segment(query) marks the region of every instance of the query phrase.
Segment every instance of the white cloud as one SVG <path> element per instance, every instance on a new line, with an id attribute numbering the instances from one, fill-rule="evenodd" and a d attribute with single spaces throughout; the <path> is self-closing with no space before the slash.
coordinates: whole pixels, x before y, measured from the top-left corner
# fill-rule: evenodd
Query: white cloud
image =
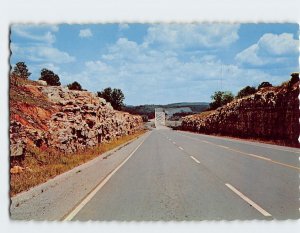
<path id="1" fill-rule="evenodd" d="M 60 78 L 61 71 L 60 67 L 56 64 L 50 63 L 40 63 L 38 64 L 32 64 L 28 65 L 28 68 L 32 74 L 31 74 L 30 78 L 33 80 L 38 80 L 40 77 L 40 73 L 43 68 L 49 69 L 50 70 L 59 75 Z"/>
<path id="2" fill-rule="evenodd" d="M 299 53 L 299 40 L 294 39 L 292 34 L 284 33 L 279 35 L 267 33 L 260 38 L 257 43 L 252 45 L 236 55 L 236 60 L 241 64 L 245 64 L 257 66 L 260 66 L 272 64 L 277 65 L 281 63 L 281 65 L 285 65 L 291 63 L 291 58 L 294 62 L 293 56 Z"/>
<path id="3" fill-rule="evenodd" d="M 149 27 L 148 32 L 145 38 L 145 42 L 149 44 L 156 44 L 172 48 L 213 48 L 224 47 L 228 46 L 237 40 L 238 40 L 239 36 L 238 37 L 239 24 L 157 24 Z"/>
<path id="4" fill-rule="evenodd" d="M 80 30 L 79 35 L 79 37 L 84 38 L 92 37 L 93 35 L 92 31 L 88 28 L 86 29 L 84 29 Z"/>
<path id="5" fill-rule="evenodd" d="M 122 23 L 118 25 L 118 28 L 120 31 L 129 29 L 130 28 L 128 24 L 124 23 Z"/>
<path id="6" fill-rule="evenodd" d="M 21 37 L 43 43 L 51 44 L 55 42 L 56 38 L 53 32 L 57 32 L 59 29 L 59 27 L 55 25 L 35 25 L 31 24 L 27 25 L 20 24 L 16 24 L 11 27 L 12 32 Z"/>
<path id="7" fill-rule="evenodd" d="M 35 62 L 62 63 L 67 63 L 75 61 L 75 57 L 71 56 L 67 53 L 59 50 L 59 49 L 49 46 L 41 44 L 41 45 L 30 46 L 26 47 L 21 47 L 17 44 L 13 43 L 11 43 L 11 47 L 12 55 L 17 58 L 22 59 L 24 59 Z"/>
<path id="8" fill-rule="evenodd" d="M 188 101 L 210 101 L 210 96 L 214 91 L 221 90 L 230 90 L 235 93 L 243 87 L 249 85 L 257 85 L 263 81 L 269 81 L 273 83 L 281 79 L 277 76 L 272 76 L 261 71 L 241 68 L 235 65 L 229 65 L 223 64 L 215 55 L 196 55 L 190 59 L 186 60 L 181 58 L 177 52 L 159 49 L 155 49 L 144 44 L 139 44 L 126 38 L 121 38 L 107 49 L 107 53 L 103 54 L 98 60 L 86 62 L 84 71 L 76 74 L 68 74 L 75 80 L 79 80 L 81 84 L 90 90 L 95 91 L 99 91 L 108 86 L 122 89 L 126 97 L 125 102 L 129 104 L 156 103 L 162 103 Z"/>
<path id="9" fill-rule="evenodd" d="M 258 42 L 258 45 L 261 50 L 265 50 L 268 54 L 277 56 L 284 55 L 297 54 L 297 53 L 299 49 L 299 40 L 297 40 L 293 38 L 293 34 L 285 33 L 279 35 L 268 33 L 262 36 Z"/>
<path id="10" fill-rule="evenodd" d="M 258 56 L 258 54 L 259 48 L 257 44 L 254 44 L 236 55 L 236 60 L 240 63 L 244 63 L 259 66 L 263 65 L 267 63 L 267 61 Z"/>
<path id="11" fill-rule="evenodd" d="M 88 61 L 84 63 L 86 64 L 85 65 L 87 69 L 91 72 L 103 72 L 108 70 L 109 68 L 109 66 L 105 63 L 101 61 Z"/>
<path id="12" fill-rule="evenodd" d="M 40 63 L 42 64 L 38 64 L 36 67 L 40 68 L 38 69 L 40 70 L 44 68 L 51 70 L 55 73 L 58 74 L 60 73 L 61 69 L 57 64 L 49 63 Z"/>
<path id="13" fill-rule="evenodd" d="M 18 24 L 11 27 L 12 33 L 17 35 L 28 40 L 29 41 L 22 41 L 22 47 L 20 43 L 11 43 L 12 57 L 15 59 L 29 61 L 36 63 L 45 63 L 52 64 L 67 63 L 75 61 L 75 57 L 71 56 L 66 52 L 54 47 L 54 43 L 56 39 L 54 33 L 58 31 L 59 27 L 56 25 L 51 25 L 43 24 L 39 25 L 29 24 Z"/>

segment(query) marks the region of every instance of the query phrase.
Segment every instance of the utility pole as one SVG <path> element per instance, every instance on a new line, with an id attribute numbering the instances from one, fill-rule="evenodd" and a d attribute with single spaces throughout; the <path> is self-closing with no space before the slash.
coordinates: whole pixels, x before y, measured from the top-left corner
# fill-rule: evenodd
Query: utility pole
<path id="1" fill-rule="evenodd" d="M 222 86 L 223 72 L 223 63 L 221 66 L 221 88 L 220 88 L 222 92 Z"/>

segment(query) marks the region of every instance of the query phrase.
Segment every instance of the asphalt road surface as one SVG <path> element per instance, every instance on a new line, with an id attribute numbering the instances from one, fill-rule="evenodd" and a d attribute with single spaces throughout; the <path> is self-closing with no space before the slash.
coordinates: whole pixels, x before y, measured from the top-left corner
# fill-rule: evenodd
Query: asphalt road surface
<path id="1" fill-rule="evenodd" d="M 244 141 L 169 130 L 170 129 L 157 129 L 148 134 L 135 148 L 128 153 L 128 157 L 70 212 L 66 215 L 65 220 L 116 220 L 127 221 L 134 220 L 138 221 L 175 220 L 244 220 L 261 219 L 265 220 L 280 219 L 299 219 L 299 149 Z"/>

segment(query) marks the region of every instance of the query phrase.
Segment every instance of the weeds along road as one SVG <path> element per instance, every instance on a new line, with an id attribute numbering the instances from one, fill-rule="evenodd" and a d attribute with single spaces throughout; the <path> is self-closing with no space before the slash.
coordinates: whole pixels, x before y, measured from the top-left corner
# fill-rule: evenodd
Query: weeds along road
<path id="1" fill-rule="evenodd" d="M 61 181 L 57 181 L 57 185 L 31 199 L 22 202 L 20 197 L 13 201 L 14 206 L 19 201 L 19 206 L 12 208 L 12 219 L 28 219 L 99 220 L 200 220 L 267 219 L 299 219 L 299 149 L 203 135 L 166 129 L 153 130 L 127 146 L 117 151 L 105 160 L 101 160 L 97 165 L 92 164 L 79 173 L 71 172 L 73 177 Z M 64 182 L 74 188 L 66 194 L 64 188 L 58 196 L 58 190 Z M 110 166 L 110 172 L 105 175 L 101 172 L 104 162 L 106 167 Z M 46 207 L 40 202 L 51 199 Z M 88 190 L 84 194 L 83 187 Z M 44 212 L 38 212 L 44 208 Z"/>

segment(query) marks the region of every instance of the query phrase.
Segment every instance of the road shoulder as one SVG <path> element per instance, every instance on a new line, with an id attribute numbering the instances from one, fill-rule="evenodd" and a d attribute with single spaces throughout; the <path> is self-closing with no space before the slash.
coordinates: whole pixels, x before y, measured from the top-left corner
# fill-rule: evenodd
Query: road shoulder
<path id="1" fill-rule="evenodd" d="M 150 133 L 148 132 L 135 140 L 128 142 L 112 150 L 107 152 L 96 158 L 56 177 L 44 183 L 33 188 L 26 192 L 21 193 L 11 198 L 10 214 L 12 220 L 60 220 L 66 214 L 82 199 L 117 166 L 125 160 L 134 148 Z"/>

